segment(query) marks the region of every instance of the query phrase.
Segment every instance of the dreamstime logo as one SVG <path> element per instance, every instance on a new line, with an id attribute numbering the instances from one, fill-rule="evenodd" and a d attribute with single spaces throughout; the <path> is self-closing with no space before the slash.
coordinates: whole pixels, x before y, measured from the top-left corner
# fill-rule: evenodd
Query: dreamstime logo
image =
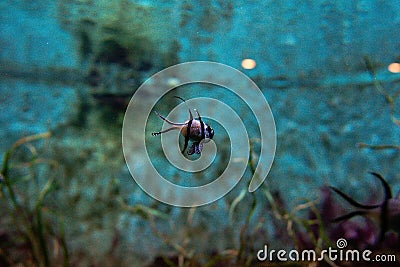
<path id="1" fill-rule="evenodd" d="M 396 254 L 379 254 L 371 255 L 374 253 L 372 251 L 367 249 L 363 250 L 351 249 L 346 249 L 347 245 L 347 240 L 343 238 L 339 238 L 336 242 L 336 248 L 328 247 L 328 249 L 323 249 L 318 254 L 315 250 L 309 249 L 299 251 L 294 249 L 294 250 L 287 251 L 282 249 L 278 250 L 269 250 L 267 245 L 264 245 L 264 248 L 259 250 L 256 256 L 259 261 L 275 261 L 276 259 L 283 262 L 288 261 L 314 261 L 323 261 L 328 260 L 332 262 L 339 261 L 350 261 L 357 262 L 361 261 L 370 262 L 396 262 Z"/>
<path id="2" fill-rule="evenodd" d="M 249 192 L 255 191 L 265 180 L 273 161 L 276 145 L 276 133 L 274 120 L 269 106 L 261 91 L 254 82 L 241 72 L 221 63 L 196 61 L 175 65 L 159 72 L 152 76 L 139 87 L 131 99 L 126 111 L 123 123 L 122 140 L 124 156 L 131 175 L 140 187 L 148 194 L 158 200 L 167 204 L 183 207 L 192 207 L 204 205 L 213 202 L 227 194 L 241 179 L 247 166 L 250 148 L 248 133 L 241 117 L 228 105 L 221 99 L 203 97 L 187 99 L 186 103 L 193 107 L 212 106 L 206 111 L 199 110 L 203 118 L 209 118 L 219 123 L 226 131 L 230 139 L 231 151 L 229 161 L 222 174 L 211 182 L 205 185 L 193 187 L 180 186 L 169 181 L 159 173 L 153 165 L 146 147 L 146 137 L 151 134 L 146 131 L 146 125 L 152 110 L 157 102 L 168 92 L 181 85 L 196 83 L 207 83 L 225 88 L 236 94 L 250 109 L 256 119 L 260 134 L 260 153 L 257 166 L 248 188 Z M 216 155 L 218 144 L 211 139 L 206 143 L 200 157 L 195 160 L 189 160 L 180 153 L 177 135 L 173 139 L 169 137 L 175 135 L 161 135 L 162 147 L 167 160 L 175 167 L 186 172 L 197 172 L 203 170 L 211 165 Z M 183 107 L 183 103 L 174 108 L 167 117 L 171 116 Z"/>
<path id="3" fill-rule="evenodd" d="M 346 247 L 347 247 L 347 240 L 343 238 L 339 238 L 336 243 L 337 248 L 342 249 Z"/>

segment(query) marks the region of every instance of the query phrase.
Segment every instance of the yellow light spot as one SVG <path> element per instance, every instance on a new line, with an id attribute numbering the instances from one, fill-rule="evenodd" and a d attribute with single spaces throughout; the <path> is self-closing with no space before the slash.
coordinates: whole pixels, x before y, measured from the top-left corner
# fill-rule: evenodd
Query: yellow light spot
<path id="1" fill-rule="evenodd" d="M 256 65 L 256 64 L 255 60 L 251 59 L 243 59 L 241 65 L 244 69 L 254 69 Z"/>
<path id="2" fill-rule="evenodd" d="M 393 73 L 400 73 L 400 63 L 392 63 L 388 66 L 388 70 Z"/>

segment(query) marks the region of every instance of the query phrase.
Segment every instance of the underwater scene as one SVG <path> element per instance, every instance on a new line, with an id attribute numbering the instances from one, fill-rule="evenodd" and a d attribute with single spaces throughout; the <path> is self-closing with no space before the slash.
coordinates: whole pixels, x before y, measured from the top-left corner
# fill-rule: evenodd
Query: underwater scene
<path id="1" fill-rule="evenodd" d="M 0 8 L 0 266 L 142 266 L 146 267 L 171 266 L 400 266 L 400 0 L 304 0 L 226 0 L 179 1 L 175 0 L 2 0 Z"/>

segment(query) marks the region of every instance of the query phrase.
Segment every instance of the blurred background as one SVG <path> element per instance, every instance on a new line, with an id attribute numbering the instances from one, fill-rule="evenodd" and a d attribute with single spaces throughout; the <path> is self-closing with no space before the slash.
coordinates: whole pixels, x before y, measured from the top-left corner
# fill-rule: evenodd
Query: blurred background
<path id="1" fill-rule="evenodd" d="M 365 0 L 341 1 L 274 1 L 212 0 L 196 1 L 70 0 L 48 1 L 5 0 L 0 3 L 0 149 L 1 153 L 0 200 L 0 266 L 280 266 L 278 260 L 262 262 L 255 255 L 266 243 L 270 249 L 313 249 L 318 252 L 330 246 L 335 248 L 337 239 L 346 238 L 347 248 L 370 249 L 376 254 L 392 254 L 398 259 L 392 266 L 398 266 L 400 259 L 397 221 L 398 213 L 400 127 L 399 97 L 400 91 L 400 1 Z M 158 202 L 143 192 L 130 176 L 122 151 L 122 123 L 127 104 L 137 88 L 152 75 L 169 66 L 195 60 L 215 61 L 239 69 L 256 83 L 269 103 L 276 122 L 277 146 L 274 163 L 264 185 L 254 193 L 247 193 L 247 185 L 257 163 L 260 144 L 258 125 L 252 113 L 239 106 L 241 100 L 222 88 L 208 88 L 205 84 L 177 88 L 158 102 L 155 109 L 165 115 L 181 101 L 169 97 L 177 94 L 186 99 L 197 97 L 216 97 L 234 108 L 246 124 L 252 147 L 245 175 L 238 185 L 223 198 L 211 204 L 196 208 L 178 208 Z M 159 139 L 146 143 L 153 160 L 172 181 L 202 184 L 223 172 L 229 154 L 229 139 L 221 128 L 216 133 L 219 158 L 205 174 L 180 173 L 165 160 Z M 361 203 L 378 206 L 371 212 L 335 223 L 332 219 L 357 209 L 327 187 L 334 186 Z M 384 194 L 381 180 L 367 173 L 371 171 L 381 174 L 391 189 L 392 195 Z M 148 120 L 148 131 L 158 131 L 162 124 L 155 115 Z M 313 266 L 333 266 L 344 263 L 326 258 Z M 293 265 L 308 266 L 309 262 L 294 262 Z M 175 83 L 173 77 L 159 83 Z M 206 114 L 209 107 L 204 106 L 198 109 Z M 345 266 L 357 266 L 353 261 Z"/>

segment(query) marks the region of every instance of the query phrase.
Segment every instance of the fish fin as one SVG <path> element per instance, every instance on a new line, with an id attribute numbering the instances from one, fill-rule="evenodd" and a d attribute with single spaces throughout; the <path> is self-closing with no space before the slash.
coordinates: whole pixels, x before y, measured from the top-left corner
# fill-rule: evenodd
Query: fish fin
<path id="1" fill-rule="evenodd" d="M 389 221 L 388 214 L 388 200 L 392 198 L 392 194 L 391 189 L 389 185 L 385 179 L 379 174 L 374 172 L 368 172 L 373 175 L 381 181 L 384 191 L 384 199 L 381 205 L 380 216 L 380 226 L 379 241 L 383 241 L 385 234 L 388 230 L 389 229 L 388 222 Z"/>
<path id="2" fill-rule="evenodd" d="M 196 154 L 201 154 L 203 147 L 203 146 L 202 142 L 196 142 L 195 149 Z"/>
<path id="3" fill-rule="evenodd" d="M 193 120 L 193 115 L 189 107 L 187 106 L 187 107 L 188 107 L 189 115 L 189 117 L 190 115 L 189 120 Z M 186 103 L 185 99 L 182 98 L 178 96 L 173 96 L 176 98 L 181 100 L 187 105 L 187 104 Z"/>
<path id="4" fill-rule="evenodd" d="M 380 180 L 383 186 L 384 190 L 384 200 L 388 200 L 388 199 L 392 198 L 392 194 L 391 189 L 387 182 L 386 181 L 380 174 L 373 172 L 368 172 L 373 175 Z"/>
<path id="5" fill-rule="evenodd" d="M 151 133 L 152 137 L 153 136 L 161 135 L 161 134 L 172 130 L 179 129 L 179 127 L 175 126 L 173 126 L 167 129 L 162 131 L 156 132 Z"/>
<path id="6" fill-rule="evenodd" d="M 181 152 L 183 154 L 186 149 L 188 146 L 189 141 L 190 137 L 190 130 L 192 122 L 192 120 L 189 120 L 188 124 L 187 125 L 186 131 L 185 140 L 184 146 Z"/>
<path id="7" fill-rule="evenodd" d="M 347 214 L 340 216 L 332 220 L 332 222 L 338 222 L 342 221 L 347 220 L 356 216 L 362 216 L 367 214 L 369 212 L 365 211 L 353 211 L 355 212 L 351 212 Z"/>
<path id="8" fill-rule="evenodd" d="M 188 109 L 189 113 L 189 120 L 193 120 L 193 115 L 191 111 L 189 110 L 191 109 Z"/>
<path id="9" fill-rule="evenodd" d="M 201 117 L 197 109 L 194 109 L 198 117 L 197 120 L 198 118 L 201 122 Z"/>
<path id="10" fill-rule="evenodd" d="M 195 109 L 195 113 L 196 112 L 198 116 L 198 120 L 200 121 L 201 129 L 201 139 L 205 139 L 205 130 L 204 123 L 203 123 L 200 115 L 197 109 Z M 199 152 L 198 154 L 200 154 Z"/>
<path id="11" fill-rule="evenodd" d="M 381 206 L 380 204 L 378 205 L 365 205 L 358 202 L 353 199 L 338 189 L 334 187 L 330 186 L 329 188 L 336 192 L 339 195 L 344 199 L 350 204 L 355 207 L 365 209 L 373 209 L 377 208 Z"/>
<path id="12" fill-rule="evenodd" d="M 380 226 L 379 241 L 383 241 L 385 234 L 388 230 L 389 228 L 388 223 L 389 225 L 389 220 L 388 215 L 389 217 L 388 210 L 388 200 L 386 200 L 382 203 L 381 207 L 380 220 Z"/>
<path id="13" fill-rule="evenodd" d="M 186 103 L 185 99 L 181 98 L 183 97 L 176 96 L 172 96 L 175 98 L 179 99 L 184 102 Z"/>
<path id="14" fill-rule="evenodd" d="M 189 148 L 187 152 L 188 155 L 190 155 L 194 154 L 197 150 L 196 149 L 196 145 L 195 144 L 197 143 L 193 143 Z"/>
<path id="15" fill-rule="evenodd" d="M 161 115 L 156 111 L 154 111 L 161 119 L 171 125 L 178 126 L 182 126 L 187 124 L 185 123 L 176 123 L 171 121 L 167 119 Z"/>

